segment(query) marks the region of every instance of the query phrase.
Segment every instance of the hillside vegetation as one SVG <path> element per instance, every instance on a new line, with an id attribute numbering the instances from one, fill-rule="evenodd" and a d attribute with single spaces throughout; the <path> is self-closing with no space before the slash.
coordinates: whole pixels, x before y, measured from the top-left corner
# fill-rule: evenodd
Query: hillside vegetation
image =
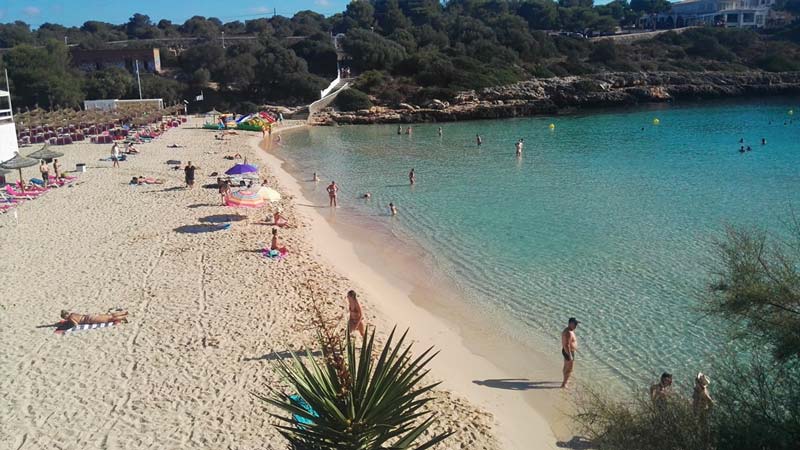
<path id="1" fill-rule="evenodd" d="M 247 110 L 264 103 L 300 104 L 313 101 L 336 74 L 336 54 L 330 34 L 344 32 L 343 47 L 352 59 L 348 62 L 353 74 L 362 74 L 356 86 L 379 103 L 389 104 L 435 98 L 447 99 L 459 90 L 507 84 L 530 78 L 589 74 L 607 71 L 800 71 L 800 49 L 794 41 L 798 35 L 796 25 L 767 35 L 745 30 L 703 28 L 663 33 L 652 39 L 623 44 L 607 40 L 591 41 L 583 36 L 608 32 L 634 23 L 641 14 L 661 11 L 668 8 L 666 0 L 616 0 L 606 5 L 594 6 L 591 0 L 464 0 L 365 0 L 351 2 L 344 12 L 327 17 L 305 10 L 289 18 L 280 16 L 224 23 L 218 19 L 195 16 L 180 25 L 138 14 L 120 26 L 91 20 L 76 28 L 47 23 L 34 30 L 22 22 L 0 25 L 0 47 L 8 48 L 1 61 L 9 71 L 16 106 L 77 107 L 84 98 L 121 98 L 138 96 L 134 76 L 122 69 L 110 68 L 88 74 L 73 69 L 64 41 L 82 48 L 160 47 L 164 76 L 143 75 L 142 85 L 145 97 L 162 97 L 170 103 L 192 98 L 203 91 L 207 101 L 197 107 L 213 105 Z M 781 6 L 792 11 L 800 0 L 786 0 Z"/>

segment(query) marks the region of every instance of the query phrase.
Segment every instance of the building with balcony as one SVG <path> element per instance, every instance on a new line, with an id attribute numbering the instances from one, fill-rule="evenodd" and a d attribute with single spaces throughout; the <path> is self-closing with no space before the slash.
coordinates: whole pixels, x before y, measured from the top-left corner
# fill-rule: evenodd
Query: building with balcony
<path id="1" fill-rule="evenodd" d="M 659 29 L 680 28 L 690 26 L 711 26 L 735 28 L 763 28 L 780 19 L 780 15 L 771 10 L 776 0 L 684 0 L 684 1 L 673 3 L 669 12 L 644 17 L 642 25 L 648 28 Z"/>

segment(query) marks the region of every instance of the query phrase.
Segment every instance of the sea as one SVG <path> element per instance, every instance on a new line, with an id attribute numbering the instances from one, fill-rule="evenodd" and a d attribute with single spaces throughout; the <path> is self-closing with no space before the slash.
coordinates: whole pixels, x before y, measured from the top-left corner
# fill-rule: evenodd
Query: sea
<path id="1" fill-rule="evenodd" d="M 459 300 L 477 315 L 487 315 L 503 325 L 495 329 L 520 342 L 532 343 L 558 356 L 559 336 L 569 317 L 579 318 L 579 369 L 597 380 L 613 380 L 633 386 L 655 379 L 664 370 L 686 379 L 698 371 L 708 371 L 714 357 L 732 350 L 723 323 L 700 310 L 718 266 L 717 247 L 728 226 L 760 228 L 780 238 L 800 205 L 800 99 L 781 100 L 664 105 L 628 110 L 599 110 L 576 115 L 430 124 L 403 125 L 399 135 L 397 125 L 317 127 L 288 134 L 276 152 L 315 204 L 328 205 L 325 187 L 333 180 L 340 186 L 340 204 L 335 217 L 386 235 L 386 246 L 422 249 L 420 268 L 437 273 L 457 290 Z M 523 138 L 523 156 L 515 157 L 515 142 Z M 414 168 L 417 183 L 409 185 L 408 172 Z M 398 216 L 389 215 L 389 202 L 397 206 Z M 322 181 L 312 182 L 315 172 Z"/>

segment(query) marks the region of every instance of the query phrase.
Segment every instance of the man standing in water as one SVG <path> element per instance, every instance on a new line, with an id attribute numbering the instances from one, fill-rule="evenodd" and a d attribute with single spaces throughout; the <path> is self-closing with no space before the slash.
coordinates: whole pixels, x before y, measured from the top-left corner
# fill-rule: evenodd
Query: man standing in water
<path id="1" fill-rule="evenodd" d="M 335 182 L 336 181 L 332 181 L 331 183 L 326 189 L 329 195 L 329 206 L 334 207 L 338 207 L 337 200 L 337 196 L 339 188 L 338 187 Z"/>
<path id="2" fill-rule="evenodd" d="M 482 143 L 482 139 L 480 135 L 478 134 L 476 134 L 476 142 L 479 147 Z"/>
<path id="3" fill-rule="evenodd" d="M 414 185 L 416 180 L 414 168 L 412 168 L 408 175 L 409 179 L 411 185 Z"/>
<path id="4" fill-rule="evenodd" d="M 522 156 L 523 146 L 523 139 L 519 139 L 515 146 L 516 146 L 516 155 L 517 157 L 521 157 Z"/>
<path id="5" fill-rule="evenodd" d="M 570 377 L 573 371 L 575 355 L 577 348 L 577 339 L 575 334 L 575 330 L 580 322 L 574 317 L 568 319 L 568 325 L 562 332 L 561 338 L 562 342 L 562 355 L 564 359 L 563 374 L 563 380 L 561 388 L 566 388 Z"/>

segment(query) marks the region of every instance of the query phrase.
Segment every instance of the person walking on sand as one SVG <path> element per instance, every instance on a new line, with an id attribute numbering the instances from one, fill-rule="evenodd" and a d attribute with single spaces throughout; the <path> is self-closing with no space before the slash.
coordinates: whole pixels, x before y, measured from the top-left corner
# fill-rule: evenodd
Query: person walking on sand
<path id="1" fill-rule="evenodd" d="M 412 168 L 408 175 L 409 179 L 411 185 L 414 185 L 416 180 L 415 172 L 414 168 Z"/>
<path id="2" fill-rule="evenodd" d="M 184 168 L 185 176 L 185 181 L 188 188 L 192 189 L 194 185 L 195 175 L 195 171 L 197 167 L 193 165 L 190 160 Z"/>
<path id="3" fill-rule="evenodd" d="M 113 164 L 112 167 L 116 167 L 117 168 L 119 167 L 119 163 L 120 153 L 118 144 L 115 142 L 112 146 L 111 152 L 111 156 Z"/>
<path id="4" fill-rule="evenodd" d="M 337 198 L 339 188 L 333 180 L 330 185 L 326 189 L 329 195 L 329 206 L 334 207 L 338 207 Z"/>
<path id="5" fill-rule="evenodd" d="M 363 337 L 365 333 L 365 327 L 362 309 L 358 301 L 356 292 L 354 290 L 350 290 L 347 294 L 349 316 L 348 321 L 348 329 L 351 334 L 355 331 L 358 331 L 361 335 Z"/>
<path id="6" fill-rule="evenodd" d="M 575 354 L 578 346 L 575 331 L 580 322 L 575 317 L 568 319 L 568 326 L 562 331 L 561 335 L 562 347 L 561 352 L 564 359 L 563 372 L 563 380 L 561 388 L 566 388 L 568 385 L 569 379 L 573 371 L 574 366 Z"/>
<path id="7" fill-rule="evenodd" d="M 60 179 L 61 173 L 60 171 L 61 167 L 59 161 L 58 163 L 58 159 L 54 159 L 53 162 L 53 167 L 54 175 L 57 180 Z"/>
<path id="8" fill-rule="evenodd" d="M 226 197 L 231 194 L 231 189 L 230 184 L 228 180 L 223 180 L 220 178 L 218 178 L 218 183 L 219 193 L 221 196 L 222 205 L 226 205 Z"/>
<path id="9" fill-rule="evenodd" d="M 47 162 L 44 160 L 40 160 L 40 167 L 39 167 L 43 182 L 43 186 L 46 188 L 49 182 L 49 168 Z"/>

